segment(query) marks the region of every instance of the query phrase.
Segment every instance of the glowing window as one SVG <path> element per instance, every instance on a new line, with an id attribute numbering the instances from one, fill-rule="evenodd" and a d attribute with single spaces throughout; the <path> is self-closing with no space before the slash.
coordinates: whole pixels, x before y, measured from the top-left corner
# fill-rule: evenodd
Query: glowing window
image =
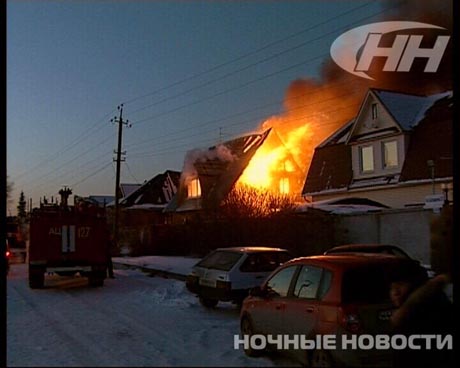
<path id="1" fill-rule="evenodd" d="M 289 179 L 290 178 L 281 178 L 279 184 L 280 185 L 279 188 L 281 194 L 287 194 L 290 192 Z"/>
<path id="2" fill-rule="evenodd" d="M 190 198 L 197 198 L 201 196 L 201 188 L 200 184 L 199 179 L 192 179 L 188 185 L 187 190 L 187 197 Z"/>
<path id="3" fill-rule="evenodd" d="M 374 158 L 373 147 L 371 146 L 365 146 L 360 148 L 361 169 L 362 172 L 370 172 L 374 171 Z"/>
<path id="4" fill-rule="evenodd" d="M 398 158 L 397 141 L 390 141 L 386 142 L 383 142 L 383 150 L 384 168 L 393 168 L 398 166 Z"/>

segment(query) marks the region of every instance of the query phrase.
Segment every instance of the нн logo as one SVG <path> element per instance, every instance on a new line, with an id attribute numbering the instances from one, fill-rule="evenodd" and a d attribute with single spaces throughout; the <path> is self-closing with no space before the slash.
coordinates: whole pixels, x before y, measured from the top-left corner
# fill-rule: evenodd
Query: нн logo
<path id="1" fill-rule="evenodd" d="M 420 28 L 431 29 L 445 29 L 445 28 L 430 24 L 417 22 L 401 21 L 390 21 L 388 22 L 373 23 L 368 25 L 358 27 L 344 33 L 333 42 L 330 52 L 333 59 L 340 67 L 348 72 L 360 77 L 368 79 L 374 79 L 365 73 L 369 68 L 374 57 L 386 57 L 386 61 L 382 71 L 403 72 L 409 72 L 415 57 L 428 59 L 424 72 L 436 73 L 450 38 L 450 36 L 438 36 L 433 48 L 419 48 L 423 37 L 422 35 L 397 35 L 391 47 L 379 47 L 379 41 L 384 34 L 396 31 Z M 362 51 L 360 56 L 357 55 L 362 46 Z"/>

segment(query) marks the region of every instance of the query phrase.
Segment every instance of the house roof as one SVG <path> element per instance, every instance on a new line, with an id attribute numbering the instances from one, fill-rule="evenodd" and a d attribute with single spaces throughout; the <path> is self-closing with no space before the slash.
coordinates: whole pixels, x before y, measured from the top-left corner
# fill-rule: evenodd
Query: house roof
<path id="1" fill-rule="evenodd" d="M 352 170 L 351 147 L 344 143 L 332 144 L 316 148 L 313 157 L 302 192 L 304 194 L 343 188 L 346 189 L 352 180 Z"/>
<path id="2" fill-rule="evenodd" d="M 400 180 L 401 182 L 425 179 L 430 178 L 431 174 L 428 165 L 428 161 L 432 159 L 434 166 L 434 178 L 451 177 L 453 172 L 453 100 L 451 95 L 438 100 L 426 114 L 426 115 L 412 135 L 408 150 L 401 174 Z"/>
<path id="3" fill-rule="evenodd" d="M 375 89 L 371 89 L 404 131 L 410 131 L 420 122 L 428 108 L 432 106 L 435 101 L 441 97 L 437 95 L 425 96 L 411 95 L 397 92 Z"/>
<path id="4" fill-rule="evenodd" d="M 169 212 L 201 209 L 202 208 L 216 208 L 228 193 L 241 175 L 251 159 L 257 150 L 263 143 L 272 130 L 270 128 L 262 133 L 251 134 L 227 141 L 203 151 L 197 150 L 190 151 L 185 158 L 184 169 L 180 180 L 179 189 L 175 199 L 168 205 L 165 211 Z M 201 198 L 187 198 L 187 184 L 191 178 L 195 178 L 199 178 L 201 189 Z"/>
<path id="5" fill-rule="evenodd" d="M 134 208 L 145 208 L 156 209 L 169 203 L 177 191 L 178 186 L 179 184 L 180 172 L 168 170 L 163 173 L 157 175 L 126 196 L 120 203 L 124 207 L 128 207 L 137 206 Z"/>
<path id="6" fill-rule="evenodd" d="M 122 197 L 122 198 L 126 198 L 128 196 L 133 192 L 142 186 L 141 185 L 141 184 L 122 183 L 121 183 L 120 185 L 120 189 Z"/>
<path id="7" fill-rule="evenodd" d="M 99 205 L 107 205 L 115 200 L 113 195 L 91 195 L 87 198 L 90 200 L 95 202 Z"/>
<path id="8" fill-rule="evenodd" d="M 390 177 L 381 177 L 352 182 L 353 176 L 352 167 L 351 146 L 345 143 L 352 131 L 356 120 L 350 121 L 332 135 L 316 148 L 302 193 L 308 195 L 340 190 L 346 191 L 351 185 L 355 187 L 366 187 L 406 181 L 429 179 L 430 173 L 427 167 L 427 160 L 433 160 L 435 165 L 435 178 L 439 178 L 452 176 L 452 154 L 453 150 L 452 141 L 452 92 L 441 93 L 425 97 L 408 95 L 389 91 L 373 90 L 378 97 L 397 121 L 403 129 L 411 130 L 410 142 L 401 173 Z M 407 106 L 407 111 L 403 112 L 405 106 Z"/>

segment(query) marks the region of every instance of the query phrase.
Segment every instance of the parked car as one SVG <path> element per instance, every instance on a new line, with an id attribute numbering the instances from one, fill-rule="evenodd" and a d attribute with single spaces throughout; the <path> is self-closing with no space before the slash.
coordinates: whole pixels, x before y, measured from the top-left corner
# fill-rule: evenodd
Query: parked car
<path id="1" fill-rule="evenodd" d="M 206 307 L 212 308 L 216 306 L 219 301 L 231 301 L 240 304 L 247 295 L 250 289 L 261 284 L 268 275 L 283 263 L 292 258 L 288 251 L 280 248 L 260 247 L 233 247 L 231 248 L 219 248 L 213 251 L 205 257 L 193 267 L 192 271 L 187 277 L 186 282 L 186 286 L 189 291 L 198 295 L 201 303 Z"/>
<path id="2" fill-rule="evenodd" d="M 334 247 L 323 253 L 326 255 L 336 254 L 351 253 L 378 253 L 389 254 L 406 258 L 411 258 L 406 252 L 399 247 L 394 245 L 382 244 L 348 244 Z"/>
<path id="3" fill-rule="evenodd" d="M 325 255 L 297 258 L 285 263 L 271 274 L 261 286 L 251 290 L 250 295 L 244 300 L 240 315 L 241 334 L 251 336 L 255 334 L 270 335 L 302 335 L 309 339 L 314 339 L 318 336 L 335 335 L 339 342 L 343 335 L 358 334 L 383 334 L 389 332 L 391 315 L 393 308 L 389 295 L 391 281 L 389 276 L 399 269 L 415 269 L 422 274 L 427 271 L 415 261 L 407 258 L 383 254 L 361 253 L 363 254 Z M 311 366 L 367 366 L 389 365 L 390 352 L 386 350 L 361 350 L 341 349 L 342 345 L 337 343 L 337 350 L 305 349 L 292 349 L 285 351 L 304 364 Z M 245 353 L 250 356 L 259 355 L 260 350 L 245 346 Z"/>

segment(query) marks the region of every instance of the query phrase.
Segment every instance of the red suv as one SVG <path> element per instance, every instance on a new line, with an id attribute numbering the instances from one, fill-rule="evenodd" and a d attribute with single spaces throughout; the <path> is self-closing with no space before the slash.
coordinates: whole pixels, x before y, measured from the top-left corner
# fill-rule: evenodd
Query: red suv
<path id="1" fill-rule="evenodd" d="M 344 335 L 348 338 L 352 335 L 368 334 L 372 335 L 389 333 L 390 319 L 393 308 L 389 298 L 390 280 L 388 275 L 397 270 L 418 263 L 411 259 L 382 254 L 355 254 L 341 255 L 337 254 L 297 258 L 285 263 L 272 273 L 260 288 L 253 289 L 243 303 L 240 316 L 241 338 L 245 335 L 276 335 L 303 336 L 309 340 L 314 340 L 323 335 L 333 335 L 342 341 Z M 291 349 L 286 351 L 305 364 L 315 366 L 335 366 L 339 365 L 362 366 L 388 366 L 390 362 L 390 350 L 364 350 L 342 349 L 342 344 L 336 343 L 337 349 Z M 251 356 L 258 355 L 260 350 L 245 346 L 245 353 Z M 420 265 L 415 269 L 427 273 Z"/>

